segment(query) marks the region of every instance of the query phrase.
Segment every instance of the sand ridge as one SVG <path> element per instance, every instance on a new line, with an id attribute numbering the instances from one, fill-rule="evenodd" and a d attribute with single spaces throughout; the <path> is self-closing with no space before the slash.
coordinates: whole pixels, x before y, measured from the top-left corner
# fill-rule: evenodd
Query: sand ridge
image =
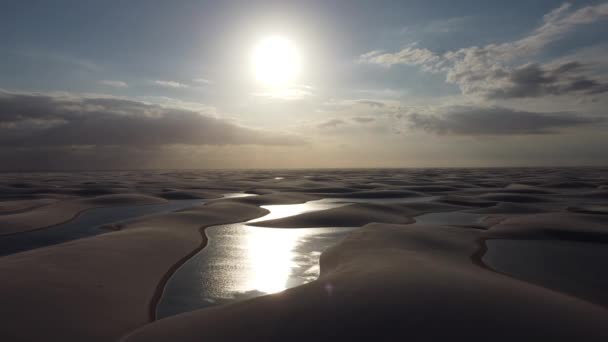
<path id="1" fill-rule="evenodd" d="M 33 208 L 30 210 L 12 214 L 0 216 L 0 235 L 5 235 L 25 232 L 50 227 L 71 220 L 84 210 L 101 207 L 114 206 L 141 205 L 165 203 L 164 199 L 146 195 L 138 194 L 119 194 L 117 195 L 105 195 L 89 198 L 60 201 Z"/>
<path id="2" fill-rule="evenodd" d="M 48 198 L 50 199 L 36 199 L 18 200 L 0 201 L 0 215 L 17 214 L 15 213 L 23 212 L 47 205 L 56 202 L 56 200 Z"/>

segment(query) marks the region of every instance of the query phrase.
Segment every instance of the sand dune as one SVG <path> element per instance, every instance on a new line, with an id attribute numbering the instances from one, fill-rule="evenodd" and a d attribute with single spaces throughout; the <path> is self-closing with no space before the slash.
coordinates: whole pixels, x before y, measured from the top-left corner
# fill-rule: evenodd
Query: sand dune
<path id="1" fill-rule="evenodd" d="M 141 171 L 39 174 L 0 174 L 0 236 L 43 228 L 67 221 L 89 208 L 167 203 L 167 199 L 212 199 L 229 192 L 256 193 L 260 196 L 212 200 L 202 205 L 168 214 L 149 216 L 113 227 L 118 231 L 1 257 L 0 266 L 2 301 L 0 335 L 1 341 L 115 341 L 124 337 L 124 341 L 268 341 L 407 340 L 424 341 L 455 340 L 540 341 L 608 341 L 608 310 L 594 302 L 591 295 L 559 292 L 560 286 L 543 287 L 493 271 L 483 263 L 484 242 L 493 239 L 592 242 L 595 246 L 608 242 L 606 169 L 415 169 L 411 170 L 175 171 Z M 209 225 L 250 220 L 268 212 L 259 206 L 304 203 L 325 198 L 343 198 L 360 203 L 255 224 L 274 227 L 365 226 L 321 255 L 321 277 L 316 281 L 275 294 L 187 313 L 154 322 L 152 313 L 168 276 L 207 242 L 200 229 Z M 441 217 L 465 222 L 458 227 L 439 219 L 441 226 L 412 223 L 419 215 L 454 211 Z M 473 221 L 480 217 L 483 229 L 472 229 Z M 401 198 L 422 202 L 395 203 Z"/>
<path id="2" fill-rule="evenodd" d="M 0 235 L 20 233 L 52 226 L 58 224 L 71 220 L 84 210 L 99 207 L 125 205 L 141 205 L 163 203 L 167 201 L 160 198 L 145 195 L 133 194 L 121 194 L 119 195 L 108 195 L 82 199 L 62 201 L 58 202 L 31 210 L 10 215 L 4 215 L 0 216 Z"/>
<path id="3" fill-rule="evenodd" d="M 587 302 L 507 277 L 476 266 L 469 259 L 476 250 L 477 231 L 463 229 L 428 226 L 402 226 L 374 224 L 365 227 L 322 255 L 321 264 L 321 277 L 316 281 L 278 294 L 209 309 L 195 311 L 154 322 L 128 335 L 123 341 L 129 342 L 148 341 L 325 341 L 346 340 L 353 341 L 404 340 L 430 341 L 447 340 L 537 341 L 542 338 L 554 341 L 605 341 L 608 337 L 608 311 Z"/>
<path id="4" fill-rule="evenodd" d="M 22 200 L 4 201 L 0 201 L 0 215 L 12 214 L 33 209 L 39 207 L 53 203 L 56 200 L 50 199 L 33 199 L 31 200 Z"/>
<path id="5" fill-rule="evenodd" d="M 456 187 L 444 185 L 411 185 L 413 186 L 408 186 L 404 188 L 411 190 L 412 191 L 430 193 L 440 193 L 454 191 L 459 189 Z"/>
<path id="6" fill-rule="evenodd" d="M 468 210 L 466 211 L 472 213 L 487 214 L 526 214 L 541 213 L 549 211 L 532 205 L 516 203 L 508 203 L 500 203 L 495 206 L 477 209 Z"/>
<path id="7" fill-rule="evenodd" d="M 501 202 L 525 203 L 546 202 L 552 201 L 546 197 L 523 194 L 503 193 L 490 193 L 477 197 L 482 200 Z"/>
<path id="8" fill-rule="evenodd" d="M 266 205 L 289 204 L 297 204 L 302 203 L 313 200 L 319 199 L 319 197 L 313 195 L 300 193 L 272 193 L 263 195 L 229 199 L 225 201 L 231 201 L 231 202 L 255 205 L 260 206 Z"/>
<path id="9" fill-rule="evenodd" d="M 0 273 L 3 277 L 0 287 L 3 298 L 0 317 L 5 323 L 0 328 L 0 341 L 111 341 L 150 320 L 151 307 L 160 294 L 158 286 L 163 284 L 168 271 L 200 248 L 205 241 L 200 232 L 201 227 L 222 223 L 242 221 L 263 215 L 266 211 L 255 206 L 225 201 L 135 222 L 120 231 L 3 257 L 0 261 Z"/>
<path id="10" fill-rule="evenodd" d="M 498 203 L 495 201 L 485 200 L 473 197 L 460 196 L 454 195 L 449 195 L 441 198 L 437 201 L 443 202 L 449 204 L 461 206 L 478 207 L 490 207 L 495 205 Z"/>
<path id="11" fill-rule="evenodd" d="M 405 224 L 415 222 L 407 214 L 403 207 L 399 205 L 380 204 L 360 203 L 330 209 L 301 214 L 281 219 L 255 222 L 250 224 L 255 226 L 285 228 L 325 227 L 358 227 L 372 222 L 393 223 L 398 223 Z"/>
<path id="12" fill-rule="evenodd" d="M 506 193 L 512 193 L 535 194 L 549 194 L 553 193 L 553 191 L 540 187 L 514 183 L 515 184 L 509 184 L 508 186 L 501 190 L 501 192 Z"/>
<path id="13" fill-rule="evenodd" d="M 608 205 L 588 205 L 586 206 L 582 206 L 568 207 L 567 210 L 573 212 L 581 213 L 594 214 L 608 215 Z"/>
<path id="14" fill-rule="evenodd" d="M 545 183 L 541 186 L 548 188 L 555 188 L 568 189 L 572 188 L 576 189 L 587 188 L 595 188 L 598 186 L 594 184 L 589 182 L 579 181 L 558 181 L 556 182 Z"/>
<path id="15" fill-rule="evenodd" d="M 574 197 L 592 199 L 604 200 L 608 200 L 608 191 L 604 190 L 598 190 L 596 191 L 592 191 L 580 193 L 569 194 L 569 196 Z"/>
<path id="16" fill-rule="evenodd" d="M 334 194 L 353 193 L 358 191 L 361 190 L 355 187 L 314 187 L 312 188 L 305 188 L 301 189 L 295 188 L 290 189 L 290 191 L 295 192 L 315 193 L 330 194 Z"/>
<path id="17" fill-rule="evenodd" d="M 375 191 L 361 191 L 349 193 L 341 193 L 336 196 L 325 196 L 328 197 L 353 198 L 362 198 L 360 199 L 369 198 L 401 198 L 420 197 L 424 196 L 422 193 L 414 191 L 409 191 L 387 190 L 379 190 Z"/>
<path id="18" fill-rule="evenodd" d="M 216 198 L 221 197 L 221 194 L 216 192 L 200 191 L 171 190 L 167 190 L 156 194 L 157 197 L 159 197 L 170 200 L 193 199 L 205 199 Z"/>
<path id="19" fill-rule="evenodd" d="M 601 242 L 608 242 L 608 217 L 604 215 L 596 215 L 562 212 L 558 213 L 546 213 L 531 215 L 526 215 L 513 217 L 503 220 L 498 224 L 492 226 L 485 236 L 492 238 L 547 239 L 560 239 Z"/>
<path id="20" fill-rule="evenodd" d="M 409 217 L 416 216 L 428 213 L 437 212 L 441 212 L 462 210 L 469 209 L 469 207 L 450 204 L 432 201 L 428 202 L 424 201 L 422 202 L 418 202 L 406 203 L 400 204 Z"/>

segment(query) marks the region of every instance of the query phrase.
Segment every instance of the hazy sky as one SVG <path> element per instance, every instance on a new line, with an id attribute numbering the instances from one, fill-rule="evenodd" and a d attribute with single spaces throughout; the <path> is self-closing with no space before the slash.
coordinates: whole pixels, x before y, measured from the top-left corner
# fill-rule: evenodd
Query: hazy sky
<path id="1" fill-rule="evenodd" d="M 47 1 L 8 0 L 0 6 L 0 170 L 152 168 L 391 167 L 450 166 L 565 165 L 608 164 L 608 2 L 602 1 L 422 1 L 160 1 L 150 0 L 112 1 L 63 0 Z M 260 66 L 252 61 L 255 50 L 269 37 L 282 37 L 296 52 L 300 71 L 289 81 L 271 87 L 259 79 Z M 266 67 L 283 64 L 282 51 L 265 51 Z"/>

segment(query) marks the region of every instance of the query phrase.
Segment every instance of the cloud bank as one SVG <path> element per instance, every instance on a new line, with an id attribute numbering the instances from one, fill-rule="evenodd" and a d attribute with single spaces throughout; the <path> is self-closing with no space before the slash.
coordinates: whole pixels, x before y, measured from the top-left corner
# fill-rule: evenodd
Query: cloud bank
<path id="1" fill-rule="evenodd" d="M 19 94 L 0 92 L 0 147 L 79 146 L 144 146 L 149 147 L 180 144 L 185 145 L 291 145 L 303 143 L 302 139 L 294 136 L 251 129 L 194 111 L 148 104 L 140 102 L 116 98 L 89 98 L 74 96 L 58 96 L 39 94 Z"/>
<path id="2" fill-rule="evenodd" d="M 554 133 L 558 129 L 591 124 L 604 121 L 599 118 L 578 116 L 568 113 L 541 113 L 522 111 L 499 107 L 478 107 L 456 106 L 447 109 L 443 113 L 433 114 L 410 113 L 400 115 L 401 119 L 405 120 L 411 129 L 418 129 L 441 135 L 445 134 L 479 136 L 485 136 L 547 134 Z"/>
<path id="3" fill-rule="evenodd" d="M 572 93 L 591 95 L 608 92 L 608 83 L 603 83 L 585 76 L 580 72 L 585 70 L 585 66 L 577 62 L 568 62 L 551 69 L 545 68 L 538 64 L 533 63 L 525 65 L 515 69 L 508 73 L 504 73 L 497 76 L 494 81 L 503 86 L 499 87 L 489 88 L 485 93 L 485 97 L 502 99 L 532 97 L 539 97 L 549 95 L 562 95 Z M 481 88 L 477 92 L 484 92 Z"/>

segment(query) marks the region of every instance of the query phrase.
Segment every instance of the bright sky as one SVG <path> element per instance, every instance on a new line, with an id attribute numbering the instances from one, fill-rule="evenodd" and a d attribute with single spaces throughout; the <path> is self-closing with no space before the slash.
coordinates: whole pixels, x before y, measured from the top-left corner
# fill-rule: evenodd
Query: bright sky
<path id="1" fill-rule="evenodd" d="M 607 164 L 608 44 L 608 1 L 457 1 L 156 1 L 10 0 L 3 3 L 0 18 L 0 155 L 5 169 L 142 168 L 383 167 Z"/>

